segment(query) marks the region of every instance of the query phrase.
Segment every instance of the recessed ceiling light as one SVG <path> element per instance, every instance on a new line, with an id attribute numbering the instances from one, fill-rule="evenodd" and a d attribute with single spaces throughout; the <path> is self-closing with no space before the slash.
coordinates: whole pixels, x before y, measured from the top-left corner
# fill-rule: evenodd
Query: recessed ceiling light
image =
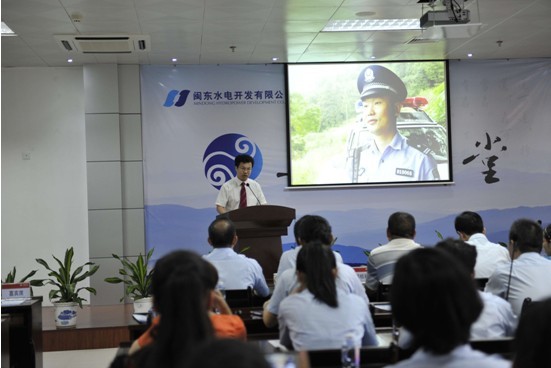
<path id="1" fill-rule="evenodd" d="M 472 53 L 468 53 L 467 55 L 470 59 L 473 55 Z"/>
<path id="2" fill-rule="evenodd" d="M 331 21 L 323 28 L 322 32 L 340 32 L 363 31 L 379 31 L 402 30 L 420 30 L 420 19 L 376 19 L 372 20 L 368 19 L 355 19 L 353 20 L 337 20 Z"/>
<path id="3" fill-rule="evenodd" d="M 68 63 L 72 63 L 73 61 L 74 60 L 70 58 L 68 59 L 67 60 Z"/>
<path id="4" fill-rule="evenodd" d="M 274 62 L 279 60 L 279 58 L 278 57 L 274 57 L 273 56 L 272 61 L 274 61 Z"/>
<path id="5" fill-rule="evenodd" d="M 2 20 L 1 25 L 1 35 L 4 36 L 17 36 L 13 30 L 4 22 Z"/>
<path id="6" fill-rule="evenodd" d="M 171 60 L 172 62 L 176 62 L 179 60 L 176 58 L 172 58 Z"/>
<path id="7" fill-rule="evenodd" d="M 373 59 L 376 59 L 376 56 L 372 56 L 369 58 Z"/>

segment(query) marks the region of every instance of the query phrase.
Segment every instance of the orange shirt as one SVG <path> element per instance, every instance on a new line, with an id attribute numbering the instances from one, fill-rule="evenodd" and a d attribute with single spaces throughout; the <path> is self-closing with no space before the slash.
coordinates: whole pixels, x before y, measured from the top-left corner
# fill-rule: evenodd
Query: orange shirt
<path id="1" fill-rule="evenodd" d="M 246 328 L 243 321 L 239 316 L 235 315 L 211 314 L 210 317 L 216 337 L 225 338 L 233 338 L 246 341 L 247 335 Z M 159 324 L 160 316 L 156 316 L 153 320 L 150 327 L 136 340 L 140 348 L 152 343 L 153 342 L 153 338 L 151 334 L 152 329 Z"/>

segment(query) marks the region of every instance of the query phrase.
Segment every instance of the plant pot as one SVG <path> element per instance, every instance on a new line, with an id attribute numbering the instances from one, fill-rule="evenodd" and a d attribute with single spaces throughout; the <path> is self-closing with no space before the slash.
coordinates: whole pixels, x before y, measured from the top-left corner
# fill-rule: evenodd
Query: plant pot
<path id="1" fill-rule="evenodd" d="M 53 303 L 54 307 L 54 316 L 55 320 L 56 328 L 75 328 L 77 320 L 77 312 L 78 304 L 74 302 L 65 303 L 61 302 L 56 302 L 58 303 Z"/>
<path id="2" fill-rule="evenodd" d="M 135 299 L 133 304 L 134 308 L 134 313 L 139 313 L 144 314 L 148 313 L 151 308 L 152 308 L 153 302 L 152 297 L 145 297 L 147 298 Z"/>

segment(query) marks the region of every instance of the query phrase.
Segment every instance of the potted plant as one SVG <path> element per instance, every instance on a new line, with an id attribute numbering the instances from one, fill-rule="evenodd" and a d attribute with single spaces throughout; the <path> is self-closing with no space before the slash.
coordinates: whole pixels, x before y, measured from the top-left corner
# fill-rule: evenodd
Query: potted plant
<path id="1" fill-rule="evenodd" d="M 33 270 L 30 272 L 25 276 L 18 281 L 15 281 L 16 273 L 16 267 L 14 266 L 12 270 L 7 274 L 5 279 L 1 281 L 3 282 L 1 283 L 23 283 L 37 272 L 37 270 Z M 33 280 L 28 281 L 32 284 Z"/>
<path id="2" fill-rule="evenodd" d="M 84 265 L 77 267 L 73 272 L 73 259 L 74 253 L 73 246 L 65 251 L 63 262 L 56 257 L 52 256 L 59 266 L 57 271 L 51 268 L 43 259 L 37 258 L 36 261 L 46 269 L 50 278 L 46 279 L 33 280 L 33 286 L 38 286 L 51 285 L 55 287 L 49 292 L 49 298 L 55 306 L 55 321 L 57 327 L 76 327 L 77 305 L 82 309 L 82 302 L 86 300 L 79 295 L 82 290 L 86 290 L 95 295 L 97 291 L 91 287 L 83 287 L 77 288 L 77 284 L 96 273 L 100 266 L 88 261 Z M 90 266 L 88 271 L 83 270 L 86 266 Z"/>
<path id="3" fill-rule="evenodd" d="M 132 298 L 134 302 L 134 313 L 146 313 L 152 308 L 152 300 L 150 291 L 153 269 L 148 270 L 148 265 L 154 250 L 154 247 L 144 256 L 140 253 L 135 262 L 130 261 L 127 257 L 121 257 L 115 254 L 111 255 L 121 262 L 122 268 L 119 269 L 119 275 L 122 277 L 110 277 L 105 279 L 106 282 L 114 284 L 124 283 L 125 287 L 124 294 Z M 120 300 L 124 301 L 124 295 Z"/>

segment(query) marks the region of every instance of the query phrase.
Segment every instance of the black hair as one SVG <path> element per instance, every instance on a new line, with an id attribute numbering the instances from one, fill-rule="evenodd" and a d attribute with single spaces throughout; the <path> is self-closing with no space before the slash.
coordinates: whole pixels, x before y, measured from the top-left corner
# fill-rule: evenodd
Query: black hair
<path id="1" fill-rule="evenodd" d="M 331 245 L 333 239 L 332 234 L 332 230 L 330 225 L 328 221 L 324 218 L 320 216 L 314 215 L 310 215 L 302 217 L 298 230 L 298 236 L 303 244 L 315 241 L 319 241 L 325 245 Z"/>
<path id="2" fill-rule="evenodd" d="M 461 240 L 457 239 L 448 238 L 444 240 L 437 243 L 435 247 L 444 251 L 450 254 L 454 258 L 458 260 L 462 265 L 466 267 L 467 271 L 472 274 L 474 271 L 476 263 L 477 253 L 476 247 L 473 246 Z"/>
<path id="3" fill-rule="evenodd" d="M 532 302 L 530 306 L 526 310 L 521 313 L 518 326 L 515 334 L 514 345 L 515 355 L 513 361 L 513 368 L 538 367 L 551 367 L 551 351 L 548 346 L 551 339 L 551 298 L 542 301 Z"/>
<path id="4" fill-rule="evenodd" d="M 304 245 L 298 253 L 296 263 L 296 271 L 302 273 L 306 280 L 307 289 L 313 294 L 316 299 L 334 308 L 338 307 L 336 283 L 334 272 L 336 268 L 336 261 L 332 250 L 321 242 L 315 241 Z"/>
<path id="5" fill-rule="evenodd" d="M 195 349 L 186 368 L 217 368 L 221 367 L 230 368 L 270 368 L 270 365 L 265 358 L 263 352 L 255 345 L 240 341 L 236 339 L 217 339 L 203 344 Z"/>
<path id="6" fill-rule="evenodd" d="M 530 252 L 541 252 L 542 248 L 543 231 L 540 225 L 534 221 L 527 219 L 518 219 L 511 226 L 509 234 L 509 240 L 514 242 L 514 246 L 518 248 L 521 253 Z"/>
<path id="7" fill-rule="evenodd" d="M 152 280 L 152 291 L 154 306 L 161 316 L 160 321 L 154 333 L 154 343 L 137 352 L 134 360 L 138 367 L 164 367 L 168 368 L 181 367 L 196 345 L 213 337 L 213 328 L 207 310 L 209 295 L 211 290 L 208 286 L 212 281 L 212 274 L 209 274 L 208 262 L 194 252 L 181 250 L 169 253 L 156 262 Z"/>
<path id="8" fill-rule="evenodd" d="M 405 212 L 395 212 L 389 217 L 388 222 L 388 231 L 392 239 L 393 238 L 404 238 L 413 239 L 415 235 L 415 230 L 416 226 L 414 217 L 410 214 Z"/>
<path id="9" fill-rule="evenodd" d="M 390 296 L 392 311 L 396 321 L 412 333 L 414 346 L 421 347 L 430 352 L 439 355 L 447 354 L 457 347 L 469 341 L 471 324 L 476 320 L 482 311 L 483 305 L 471 277 L 465 268 L 452 258 L 447 252 L 434 248 L 418 248 L 403 256 L 396 262 Z"/>
<path id="10" fill-rule="evenodd" d="M 466 234 L 466 235 L 470 236 L 476 233 L 482 233 L 484 230 L 484 226 L 483 221 L 481 217 L 478 213 L 470 211 L 465 211 L 458 215 L 455 219 L 454 224 L 456 232 L 461 232 Z"/>
<path id="11" fill-rule="evenodd" d="M 300 227 L 304 221 L 306 219 L 310 217 L 310 215 L 306 215 L 296 220 L 293 230 L 294 235 L 296 244 L 299 244 L 300 232 Z"/>
<path id="12" fill-rule="evenodd" d="M 236 234 L 236 230 L 234 225 L 232 221 L 226 218 L 220 218 L 215 220 L 209 225 L 208 232 L 210 241 L 213 247 L 218 248 L 231 246 L 233 239 Z"/>
<path id="13" fill-rule="evenodd" d="M 240 154 L 242 155 L 237 155 L 234 160 L 235 166 L 236 167 L 240 167 L 238 166 L 242 163 L 251 163 L 254 168 L 254 159 L 252 156 L 244 154 Z"/>
<path id="14" fill-rule="evenodd" d="M 543 236 L 546 240 L 547 242 L 551 242 L 551 224 L 550 224 L 545 228 L 543 230 Z"/>

